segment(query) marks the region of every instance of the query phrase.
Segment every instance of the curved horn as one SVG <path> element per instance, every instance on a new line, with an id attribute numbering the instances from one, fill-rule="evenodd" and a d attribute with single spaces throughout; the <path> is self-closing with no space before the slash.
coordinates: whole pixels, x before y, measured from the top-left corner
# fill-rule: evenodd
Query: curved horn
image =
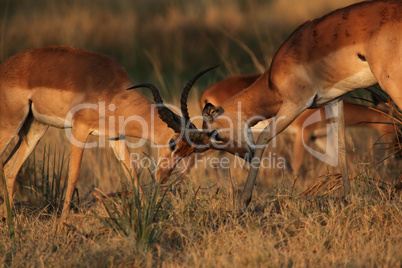
<path id="1" fill-rule="evenodd" d="M 181 121 L 178 115 L 177 115 L 170 110 L 165 106 L 158 90 L 155 85 L 148 83 L 142 83 L 133 86 L 127 89 L 127 90 L 144 87 L 149 89 L 151 90 L 154 97 L 154 100 L 158 109 L 158 112 L 161 119 L 171 128 L 177 133 L 181 133 L 182 129 Z"/>
<path id="2" fill-rule="evenodd" d="M 218 67 L 220 65 L 215 65 L 217 66 L 213 66 L 201 71 L 194 76 L 187 84 L 184 88 L 181 97 L 181 109 L 185 122 L 186 126 L 190 119 L 187 106 L 187 104 L 188 96 L 191 89 L 195 82 L 204 74 L 209 71 Z"/>
<path id="3" fill-rule="evenodd" d="M 181 99 L 181 109 L 185 122 L 185 127 L 190 126 L 188 127 L 194 130 L 188 132 L 188 136 L 191 141 L 196 144 L 204 144 L 204 141 L 206 133 L 198 131 L 196 127 L 194 126 L 190 120 L 190 119 L 187 106 L 188 96 L 191 89 L 195 82 L 204 74 L 209 71 L 218 67 L 220 65 L 215 65 L 217 66 L 213 66 L 201 71 L 194 76 L 187 84 L 184 88 L 182 92 Z"/>

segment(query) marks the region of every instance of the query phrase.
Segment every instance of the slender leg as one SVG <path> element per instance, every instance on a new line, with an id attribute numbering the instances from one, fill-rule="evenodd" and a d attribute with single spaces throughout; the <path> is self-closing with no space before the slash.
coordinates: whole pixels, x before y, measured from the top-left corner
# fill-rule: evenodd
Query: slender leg
<path id="1" fill-rule="evenodd" d="M 135 183 L 136 183 L 136 179 L 137 173 L 135 169 L 130 160 L 132 160 L 130 158 L 129 151 L 126 144 L 125 143 L 126 139 L 120 139 L 118 140 L 111 140 L 109 141 L 117 159 L 118 159 L 122 166 L 126 176 L 127 179 L 133 178 Z"/>
<path id="2" fill-rule="evenodd" d="M 66 219 L 69 213 L 70 205 L 72 197 L 77 181 L 79 177 L 80 169 L 84 147 L 84 146 L 75 145 L 74 143 L 70 143 L 70 159 L 68 176 L 68 180 L 66 193 L 65 200 L 61 217 L 58 223 L 63 223 Z M 75 139 L 81 143 L 84 144 L 89 134 L 87 131 L 81 131 L 77 129 L 79 127 L 73 127 L 72 133 Z"/>
<path id="3" fill-rule="evenodd" d="M 334 128 L 332 132 L 333 134 L 332 138 L 334 143 L 338 142 L 338 163 L 341 170 L 344 188 L 344 197 L 348 196 L 350 192 L 350 187 L 351 189 L 348 173 L 347 160 L 345 144 L 345 118 L 344 113 L 343 100 L 341 99 L 335 103 L 327 105 L 327 118 L 331 118 L 335 124 L 330 124 L 334 127 L 335 126 L 339 127 L 337 132 Z"/>
<path id="4" fill-rule="evenodd" d="M 46 132 L 48 126 L 42 124 L 35 120 L 28 120 L 24 125 L 19 134 L 20 138 L 17 147 L 7 160 L 4 169 L 6 179 L 7 183 L 7 187 L 10 198 L 10 203 L 12 204 L 13 197 L 14 193 L 14 187 L 16 178 L 19 171 L 22 165 L 32 152 L 40 140 Z"/>
<path id="5" fill-rule="evenodd" d="M 263 131 L 260 135 L 257 141 L 257 148 L 255 152 L 254 158 L 252 160 L 251 166 L 246 183 L 241 196 L 242 201 L 246 207 L 252 199 L 252 193 L 257 175 L 260 165 L 262 156 L 266 146 L 276 135 L 283 131 L 286 127 L 290 125 L 298 115 L 306 109 L 306 107 L 299 107 L 292 103 L 283 103 L 278 113 L 274 118 Z"/>
<path id="6" fill-rule="evenodd" d="M 14 105 L 2 105 L 0 108 L 0 156 L 2 156 L 5 151 L 7 147 L 13 139 L 21 130 L 24 125 L 30 111 L 29 106 L 29 102 L 24 103 L 22 98 L 20 103 L 14 103 Z M 20 147 L 22 141 L 19 141 L 5 163 L 3 172 L 6 177 L 7 184 L 9 189 L 13 184 L 7 178 L 6 165 L 7 163 Z M 0 183 L 0 191 L 3 192 L 4 190 L 3 183 Z M 9 193 L 10 201 L 12 201 L 12 197 L 13 193 Z M 7 97 L 1 100 L 7 104 Z M 0 208 L 0 214 L 4 213 L 2 212 L 3 208 Z M 0 174 L 1 176 L 4 174 Z"/>
<path id="7" fill-rule="evenodd" d="M 304 145 L 309 143 L 312 133 L 311 129 L 306 128 L 306 129 L 299 128 L 297 131 L 296 136 L 294 141 L 293 152 L 293 176 L 296 178 L 301 176 L 301 171 L 306 151 Z"/>

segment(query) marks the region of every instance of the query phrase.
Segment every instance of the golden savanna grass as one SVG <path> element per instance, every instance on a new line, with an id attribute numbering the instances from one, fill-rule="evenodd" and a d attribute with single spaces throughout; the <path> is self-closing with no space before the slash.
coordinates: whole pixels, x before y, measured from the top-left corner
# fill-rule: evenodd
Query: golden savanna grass
<path id="1" fill-rule="evenodd" d="M 56 232 L 53 228 L 56 217 L 54 210 L 43 207 L 43 198 L 32 190 L 35 174 L 40 185 L 44 162 L 49 161 L 49 173 L 57 169 L 55 160 L 66 150 L 65 160 L 68 155 L 68 142 L 62 130 L 50 129 L 19 174 L 19 193 L 16 197 L 17 204 L 14 213 L 15 239 L 10 239 L 8 226 L 0 222 L 0 262 L 3 267 L 77 266 L 106 267 L 115 266 L 212 267 L 301 266 L 400 267 L 402 263 L 402 201 L 401 192 L 393 187 L 401 172 L 401 163 L 392 158 L 373 166 L 387 155 L 382 145 L 378 145 L 376 132 L 366 129 L 348 129 L 349 166 L 352 177 L 352 195 L 347 202 L 341 199 L 341 191 L 337 190 L 325 195 L 300 196 L 303 191 L 327 175 L 339 171 L 306 156 L 307 180 L 294 182 L 289 170 L 292 160 L 292 135 L 285 133 L 276 138 L 276 146 L 269 146 L 266 154 L 286 162 L 285 168 L 260 169 L 253 201 L 247 210 L 242 210 L 237 200 L 247 176 L 247 167 L 239 168 L 240 161 L 225 153 L 232 162 L 229 169 L 218 169 L 198 163 L 198 168 L 192 168 L 186 174 L 174 176 L 170 182 L 176 181 L 163 200 L 162 209 L 170 217 L 161 223 L 165 230 L 154 245 L 147 250 L 132 236 L 127 237 L 106 226 L 98 216 L 107 217 L 105 209 L 99 202 L 90 207 L 85 203 L 80 203 L 72 215 L 65 230 Z M 24 0 L 12 1 L 0 0 L 1 41 L 0 56 L 2 60 L 24 49 L 52 45 L 67 45 L 105 53 L 115 58 L 129 73 L 134 83 L 151 82 L 159 86 L 167 102 L 177 104 L 180 90 L 189 78 L 201 69 L 218 63 L 222 65 L 218 70 L 208 74 L 198 82 L 189 100 L 190 115 L 201 114 L 198 102 L 199 95 L 207 86 L 229 75 L 261 71 L 253 58 L 267 68 L 276 49 L 300 23 L 356 1 L 344 0 L 313 0 L 229 1 L 221 0 L 185 1 L 127 0 L 109 1 L 32 1 Z M 106 193 L 126 190 L 128 186 L 121 169 L 110 148 L 94 148 L 85 151 L 78 188 L 81 200 L 94 186 Z M 148 144 L 131 152 L 156 157 L 156 151 Z M 145 169 L 140 178 L 144 184 L 151 180 Z M 222 157 L 220 153 L 214 152 L 206 157 Z M 65 179 L 66 162 L 61 181 Z M 122 198 L 114 200 L 119 207 Z"/>

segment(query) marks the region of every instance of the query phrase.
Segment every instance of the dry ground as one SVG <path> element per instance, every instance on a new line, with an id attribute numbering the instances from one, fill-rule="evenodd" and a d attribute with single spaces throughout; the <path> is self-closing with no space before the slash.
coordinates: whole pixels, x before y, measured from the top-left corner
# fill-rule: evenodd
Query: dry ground
<path id="1" fill-rule="evenodd" d="M 40 266 L 83 267 L 137 266 L 192 267 L 231 266 L 235 267 L 254 266 L 329 266 L 400 267 L 402 260 L 401 250 L 402 237 L 400 231 L 402 216 L 401 206 L 402 202 L 401 195 L 392 196 L 391 191 L 384 191 L 377 187 L 367 187 L 367 183 L 353 183 L 354 194 L 346 205 L 335 194 L 322 197 L 308 198 L 291 195 L 279 185 L 268 193 L 259 193 L 248 210 L 240 211 L 233 202 L 233 193 L 217 186 L 201 190 L 186 183 L 182 193 L 170 194 L 165 200 L 171 204 L 169 211 L 170 217 L 165 231 L 153 248 L 147 251 L 143 250 L 132 236 L 122 237 L 103 226 L 99 220 L 89 217 L 94 212 L 80 212 L 71 217 L 70 224 L 79 230 L 74 233 L 70 227 L 66 231 L 53 233 L 54 216 L 39 212 L 19 211 L 15 215 L 16 241 L 14 247 L 8 236 L 8 231 L 4 223 L 0 228 L 0 257 L 4 267 Z"/>

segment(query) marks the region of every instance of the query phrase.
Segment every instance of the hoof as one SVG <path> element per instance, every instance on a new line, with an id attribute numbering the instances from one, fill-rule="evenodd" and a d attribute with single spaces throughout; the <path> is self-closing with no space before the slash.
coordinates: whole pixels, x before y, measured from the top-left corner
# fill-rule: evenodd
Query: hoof
<path id="1" fill-rule="evenodd" d="M 243 202 L 241 202 L 244 209 L 246 209 L 250 203 L 251 201 L 252 196 L 247 194 L 245 194 L 243 193 L 241 197 L 241 201 Z"/>

